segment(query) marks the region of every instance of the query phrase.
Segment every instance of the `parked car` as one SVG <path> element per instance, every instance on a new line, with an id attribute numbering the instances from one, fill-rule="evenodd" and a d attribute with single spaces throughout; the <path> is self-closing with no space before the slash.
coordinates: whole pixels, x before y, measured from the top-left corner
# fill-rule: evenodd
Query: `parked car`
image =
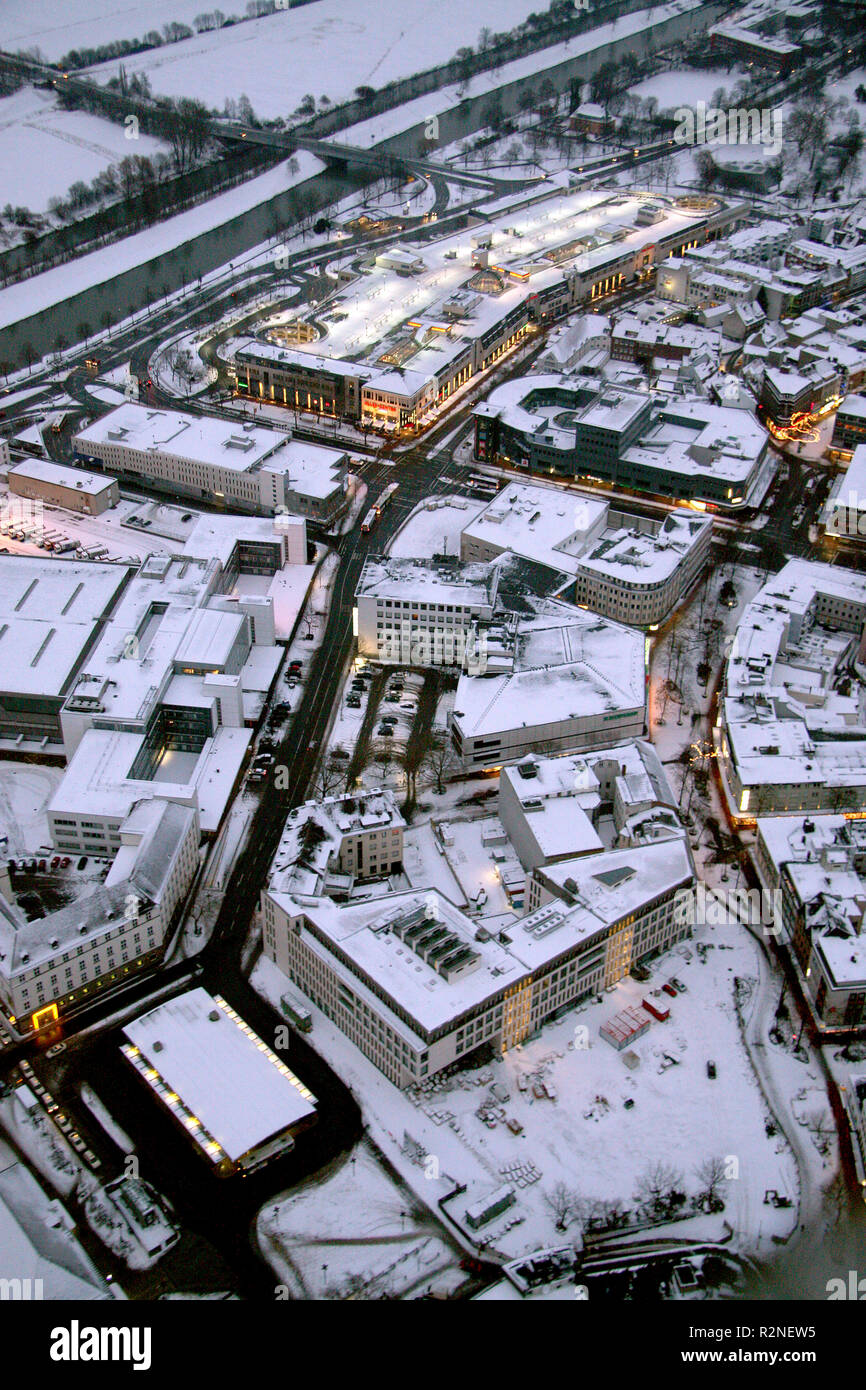
<path id="1" fill-rule="evenodd" d="M 61 860 L 61 855 L 55 855 L 50 862 L 50 866 L 52 870 L 56 870 L 60 866 Z"/>
<path id="2" fill-rule="evenodd" d="M 70 866 L 71 862 L 71 858 L 68 856 L 64 856 L 61 861 L 60 868 L 62 869 L 66 869 Z"/>
<path id="3" fill-rule="evenodd" d="M 38 871 L 42 873 L 46 872 L 47 868 L 47 862 L 45 858 L 38 860 Z"/>
<path id="4" fill-rule="evenodd" d="M 82 870 L 87 867 L 88 860 L 87 856 L 81 856 L 77 864 L 77 869 Z"/>

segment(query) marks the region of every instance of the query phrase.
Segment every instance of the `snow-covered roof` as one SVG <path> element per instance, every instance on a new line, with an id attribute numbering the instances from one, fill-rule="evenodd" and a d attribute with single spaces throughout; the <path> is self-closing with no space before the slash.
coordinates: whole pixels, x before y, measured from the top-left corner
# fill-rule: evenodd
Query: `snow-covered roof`
<path id="1" fill-rule="evenodd" d="M 608 505 L 588 494 L 566 493 L 558 488 L 510 482 L 464 529 L 461 535 L 462 549 L 469 542 L 478 541 L 501 552 L 507 550 L 570 574 L 576 572 L 576 555 L 583 549 L 588 535 L 595 535 L 607 517 Z"/>
<path id="2" fill-rule="evenodd" d="M 124 1027 L 124 1038 L 140 1052 L 142 1062 L 162 1078 L 163 1086 L 146 1069 L 142 1072 L 162 1101 L 174 1110 L 172 1095 L 186 1114 L 198 1119 L 199 1125 L 188 1125 L 195 1139 L 197 1127 L 205 1130 L 233 1162 L 314 1116 L 316 1102 L 308 1090 L 221 998 L 197 987 L 156 1007 Z"/>
<path id="3" fill-rule="evenodd" d="M 631 585 L 658 585 L 668 579 L 712 527 L 712 519 L 684 509 L 669 511 L 659 527 L 646 530 L 646 520 L 635 518 L 630 526 L 628 516 L 621 517 L 623 524 L 609 527 L 599 536 L 595 544 L 578 558 L 577 571 L 620 580 Z"/>
<path id="4" fill-rule="evenodd" d="M 461 675 L 455 697 L 453 719 L 464 738 L 475 738 L 600 715 L 643 709 L 645 694 L 645 640 L 643 634 L 553 599 L 538 602 L 535 616 L 519 622 L 513 672 L 509 675 L 489 676 Z"/>
<path id="5" fill-rule="evenodd" d="M 369 557 L 365 562 L 356 587 L 356 597 L 397 600 L 403 602 L 419 601 L 470 608 L 490 609 L 495 595 L 495 573 L 487 564 L 458 565 L 454 562 L 438 567 L 432 562 L 400 557 Z"/>
<path id="6" fill-rule="evenodd" d="M 740 621 L 727 666 L 723 713 L 731 753 L 743 786 L 774 785 L 851 786 L 866 785 L 866 728 L 857 691 L 847 696 L 833 690 L 839 666 L 852 640 L 852 627 L 866 619 L 866 576 L 842 568 L 798 559 L 790 561 L 752 600 Z M 837 632 L 835 611 L 845 612 L 844 630 Z"/>
<path id="7" fill-rule="evenodd" d="M 23 695 L 60 697 L 67 693 L 84 659 L 94 633 L 99 631 L 106 614 L 110 612 L 128 579 L 131 571 L 115 564 L 51 560 L 36 556 L 0 555 L 0 663 L 5 671 L 4 688 Z"/>
<path id="8" fill-rule="evenodd" d="M 252 471 L 288 443 L 285 432 L 268 429 L 248 421 L 240 423 L 206 415 L 190 415 L 127 402 L 97 420 L 76 434 L 73 443 L 86 453 L 88 444 L 115 445 L 145 452 L 164 453 L 198 463 L 239 471 Z"/>
<path id="9" fill-rule="evenodd" d="M 43 482 L 74 489 L 86 495 L 96 497 L 115 486 L 115 481 L 112 477 L 91 473 L 81 469 L 60 465 L 48 460 L 34 460 L 24 460 L 8 470 L 8 477 Z"/>

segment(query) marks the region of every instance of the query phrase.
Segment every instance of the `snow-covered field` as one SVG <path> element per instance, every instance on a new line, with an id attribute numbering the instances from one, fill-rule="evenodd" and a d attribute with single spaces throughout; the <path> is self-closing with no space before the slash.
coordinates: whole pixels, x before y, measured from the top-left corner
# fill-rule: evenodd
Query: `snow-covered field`
<path id="1" fill-rule="evenodd" d="M 0 9 L 0 48 L 12 52 L 37 47 L 48 61 L 54 61 L 76 47 L 94 46 L 115 40 L 140 38 L 150 29 L 161 30 L 162 26 L 173 21 L 190 25 L 203 8 L 198 0 L 150 0 L 146 8 L 129 0 L 111 0 L 110 6 L 101 0 L 40 0 L 33 0 L 27 5 L 4 4 Z"/>
<path id="2" fill-rule="evenodd" d="M 370 1144 L 364 1140 L 325 1175 L 312 1180 L 286 1198 L 262 1208 L 257 1221 L 257 1240 L 264 1256 L 294 1298 L 371 1298 L 416 1296 L 430 1287 L 441 1293 L 453 1289 L 465 1280 L 457 1267 L 458 1254 L 443 1237 L 441 1227 L 384 1170 Z"/>
<path id="3" fill-rule="evenodd" d="M 66 111 L 60 107 L 54 94 L 26 86 L 9 97 L 0 98 L 0 165 L 3 169 L 3 200 L 39 213 L 46 212 L 50 198 L 64 196 L 72 184 L 78 181 L 89 183 L 101 171 L 131 155 L 150 156 L 169 150 L 163 143 L 141 132 L 135 141 L 126 140 L 124 126 L 82 111 Z"/>
<path id="4" fill-rule="evenodd" d="M 0 835 L 6 838 L 7 844 L 0 843 L 0 857 L 29 855 L 50 844 L 49 831 L 45 810 L 62 777 L 62 769 L 48 766 L 0 761 Z"/>
<path id="5" fill-rule="evenodd" d="M 674 71 L 660 73 L 644 80 L 630 89 L 630 95 L 643 100 L 652 97 L 656 98 L 659 111 L 694 106 L 700 99 L 710 106 L 714 92 L 721 87 L 728 93 L 742 75 L 742 71 L 736 64 L 729 72 L 724 68 L 701 70 L 678 68 Z"/>
<path id="6" fill-rule="evenodd" d="M 158 255 L 168 255 L 177 247 L 259 205 L 319 172 L 323 166 L 315 157 L 301 151 L 295 157 L 299 171 L 292 175 L 284 163 L 159 224 L 125 238 L 110 248 L 110 254 L 100 249 L 0 291 L 0 326 L 6 326 L 96 285 L 102 284 Z"/>
<path id="7" fill-rule="evenodd" d="M 380 86 L 452 58 L 461 46 L 474 46 L 483 26 L 502 33 L 526 18 L 533 8 L 531 0 L 477 0 L 469 7 L 457 0 L 406 0 L 389 16 L 362 0 L 318 0 L 314 3 L 122 59 L 128 74 L 146 71 L 155 94 L 199 98 L 214 108 L 221 108 L 226 99 L 248 94 L 257 117 L 289 116 L 307 93 L 328 97 L 332 104 L 351 97 L 359 85 Z M 119 63 L 110 62 L 90 70 L 102 82 L 115 72 Z M 151 28 L 149 9 L 146 22 L 139 20 L 140 29 Z M 296 61 L 302 47 L 303 62 Z"/>

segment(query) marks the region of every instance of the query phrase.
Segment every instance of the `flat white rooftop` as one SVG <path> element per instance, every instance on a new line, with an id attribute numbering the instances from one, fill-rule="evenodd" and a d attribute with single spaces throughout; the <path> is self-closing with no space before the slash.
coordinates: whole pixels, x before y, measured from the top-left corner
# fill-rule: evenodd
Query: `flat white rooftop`
<path id="1" fill-rule="evenodd" d="M 131 572 L 120 565 L 53 560 L 13 554 L 0 556 L 0 665 L 4 669 L 3 688 L 24 695 L 64 695 L 100 623 L 112 609 Z"/>
<path id="2" fill-rule="evenodd" d="M 153 1087 L 160 1077 L 168 1089 L 160 1097 L 169 1108 L 176 1111 L 176 1101 L 211 1135 L 226 1156 L 234 1162 L 281 1133 L 313 1118 L 316 1102 L 311 1093 L 221 998 L 199 987 L 168 1001 L 127 1025 L 123 1035 L 157 1076 L 142 1072 Z M 197 1126 L 183 1118 L 194 1139 Z"/>
<path id="3" fill-rule="evenodd" d="M 115 481 L 112 477 L 88 472 L 84 470 L 60 465 L 48 460 L 25 460 L 8 470 L 8 476 L 71 488 L 90 496 L 98 496 L 115 486 Z"/>
<path id="4" fill-rule="evenodd" d="M 173 411 L 160 410 L 134 403 L 125 403 L 94 422 L 75 436 L 74 442 L 86 452 L 87 444 L 114 445 L 144 452 L 164 453 L 205 465 L 222 467 L 239 471 L 250 471 L 287 443 L 285 432 L 264 428 L 251 422 L 226 421 L 210 416 L 188 415 Z"/>

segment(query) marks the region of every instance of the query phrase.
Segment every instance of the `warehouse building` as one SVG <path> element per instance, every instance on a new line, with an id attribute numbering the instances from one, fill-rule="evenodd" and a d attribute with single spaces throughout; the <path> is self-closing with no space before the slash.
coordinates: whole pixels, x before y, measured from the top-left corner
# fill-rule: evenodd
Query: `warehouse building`
<path id="1" fill-rule="evenodd" d="M 34 460 L 21 463 L 8 469 L 8 481 L 10 494 L 35 499 L 69 510 L 96 516 L 115 506 L 119 500 L 119 489 L 117 480 L 44 460 Z"/>

